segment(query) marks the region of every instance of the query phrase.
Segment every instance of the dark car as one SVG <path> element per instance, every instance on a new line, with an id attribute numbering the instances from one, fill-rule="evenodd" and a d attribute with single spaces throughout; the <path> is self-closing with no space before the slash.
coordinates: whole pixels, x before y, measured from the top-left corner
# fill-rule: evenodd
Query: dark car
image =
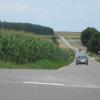
<path id="1" fill-rule="evenodd" d="M 76 65 L 81 64 L 87 64 L 88 66 L 88 59 L 87 55 L 77 55 L 76 58 Z"/>

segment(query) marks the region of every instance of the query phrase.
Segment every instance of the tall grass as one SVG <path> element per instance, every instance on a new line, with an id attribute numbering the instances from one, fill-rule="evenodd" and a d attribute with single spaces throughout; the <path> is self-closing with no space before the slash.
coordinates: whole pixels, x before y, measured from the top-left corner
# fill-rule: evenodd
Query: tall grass
<path id="1" fill-rule="evenodd" d="M 43 39 L 37 38 L 35 37 L 31 34 L 20 31 L 16 31 L 8 30 L 1 29 L 0 32 L 0 59 L 2 60 L 9 61 L 20 64 L 25 63 L 32 63 L 39 60 L 44 59 L 48 59 L 53 61 L 56 60 L 61 61 L 69 59 L 69 56 L 73 53 L 69 53 L 69 51 L 67 50 L 63 50 L 58 47 L 53 43 L 48 41 L 44 41 Z"/>

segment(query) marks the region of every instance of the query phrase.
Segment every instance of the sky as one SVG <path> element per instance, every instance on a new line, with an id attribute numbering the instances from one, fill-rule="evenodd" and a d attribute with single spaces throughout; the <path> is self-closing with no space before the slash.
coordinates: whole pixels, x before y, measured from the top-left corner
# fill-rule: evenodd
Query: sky
<path id="1" fill-rule="evenodd" d="M 78 32 L 82 31 L 87 27 L 94 27 L 99 30 L 100 30 L 100 0 L 0 0 L 0 20 L 2 21 L 15 22 L 19 22 L 28 23 L 37 24 L 45 26 L 51 27 L 56 31 L 71 31 Z"/>

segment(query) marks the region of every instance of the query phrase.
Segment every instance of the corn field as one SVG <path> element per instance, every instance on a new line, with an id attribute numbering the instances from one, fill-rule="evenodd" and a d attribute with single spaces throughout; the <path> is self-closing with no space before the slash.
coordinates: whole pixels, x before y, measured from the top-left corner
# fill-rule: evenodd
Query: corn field
<path id="1" fill-rule="evenodd" d="M 6 61 L 10 61 L 16 63 L 31 63 L 41 59 L 45 59 L 44 58 L 52 60 L 67 60 L 72 54 L 72 52 L 68 50 L 63 50 L 56 46 L 54 43 L 44 40 L 43 39 L 34 37 L 33 35 L 25 32 L 19 31 L 7 30 L 1 29 L 0 32 L 0 59 Z"/>

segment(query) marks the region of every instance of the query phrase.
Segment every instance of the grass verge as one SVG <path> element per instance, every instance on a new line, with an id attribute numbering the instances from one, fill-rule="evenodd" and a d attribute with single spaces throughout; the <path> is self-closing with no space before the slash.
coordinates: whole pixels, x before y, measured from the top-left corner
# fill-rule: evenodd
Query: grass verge
<path id="1" fill-rule="evenodd" d="M 57 60 L 59 61 L 52 61 L 47 59 L 43 59 L 38 61 L 34 63 L 22 64 L 17 64 L 10 62 L 6 61 L 8 62 L 6 62 L 2 60 L 0 60 L 0 68 L 3 69 L 1 68 L 6 69 L 58 69 L 62 67 L 66 66 L 74 61 L 74 56 L 75 58 L 74 54 L 71 54 L 70 58 L 69 56 L 69 59 L 62 61 Z"/>
<path id="2" fill-rule="evenodd" d="M 99 55 L 89 52 L 89 56 L 93 57 L 96 61 L 100 62 L 100 53 Z"/>
<path id="3" fill-rule="evenodd" d="M 100 55 L 98 55 L 96 59 L 96 61 L 100 62 Z"/>

